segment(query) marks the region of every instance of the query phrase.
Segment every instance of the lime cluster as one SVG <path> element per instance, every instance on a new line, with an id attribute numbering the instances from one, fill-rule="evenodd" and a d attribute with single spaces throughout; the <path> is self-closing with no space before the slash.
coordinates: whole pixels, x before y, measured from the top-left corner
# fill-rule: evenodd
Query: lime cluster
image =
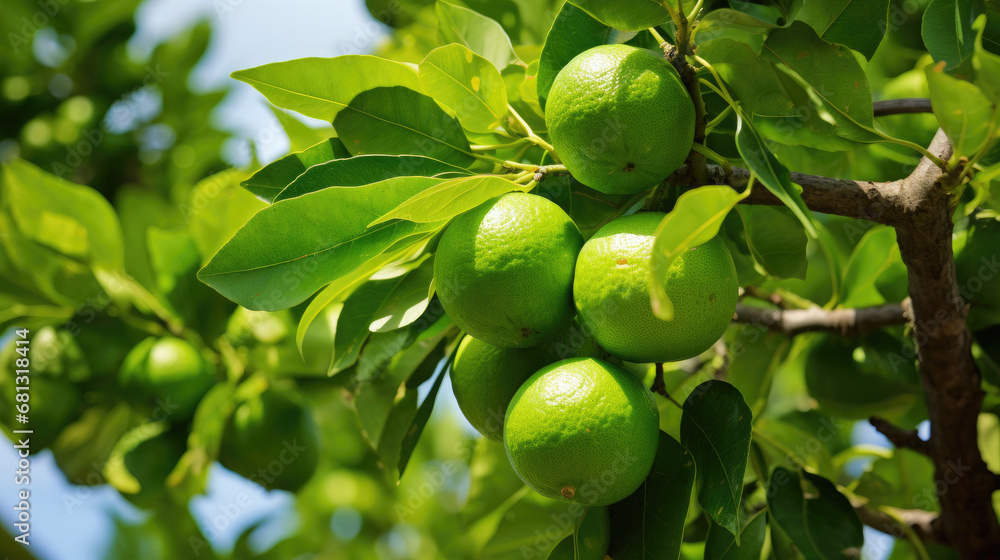
<path id="1" fill-rule="evenodd" d="M 533 194 L 510 193 L 491 200 L 457 219 L 442 236 L 435 262 L 435 282 L 444 310 L 468 334 L 459 344 L 451 370 L 452 387 L 459 405 L 471 425 L 486 437 L 503 442 L 512 467 L 525 483 L 543 496 L 588 506 L 605 506 L 624 499 L 640 487 L 653 466 L 659 434 L 659 413 L 651 392 L 636 373 L 613 362 L 617 360 L 642 363 L 676 361 L 695 356 L 711 348 L 728 327 L 735 308 L 738 286 L 735 265 L 723 242 L 716 238 L 679 256 L 659 279 L 675 307 L 675 318 L 668 322 L 655 317 L 651 310 L 651 267 L 654 232 L 665 214 L 645 212 L 614 219 L 585 242 L 571 218 L 550 200 Z"/>

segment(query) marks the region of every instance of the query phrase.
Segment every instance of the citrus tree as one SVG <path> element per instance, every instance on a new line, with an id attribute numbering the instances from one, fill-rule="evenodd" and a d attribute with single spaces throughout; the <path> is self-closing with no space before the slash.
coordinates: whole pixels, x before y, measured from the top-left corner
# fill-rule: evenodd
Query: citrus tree
<path id="1" fill-rule="evenodd" d="M 71 482 L 111 484 L 140 507 L 162 510 L 143 537 L 161 539 L 171 558 L 215 553 L 184 507 L 205 485 L 216 462 L 268 489 L 295 491 L 300 527 L 267 551 L 253 550 L 245 532 L 229 555 L 235 558 L 344 554 L 352 558 L 827 558 L 860 556 L 866 525 L 893 537 L 892 558 L 991 558 L 1000 550 L 1000 421 L 1000 231 L 992 185 L 999 172 L 1000 22 L 988 2 L 634 0 L 551 2 L 367 2 L 372 15 L 395 30 L 377 54 L 291 60 L 235 72 L 275 106 L 332 124 L 312 133 L 287 120 L 294 152 L 256 170 L 217 173 L 175 199 L 181 219 L 132 230 L 146 245 L 140 259 L 122 251 L 125 213 L 91 190 L 56 178 L 19 159 L 3 166 L 3 270 L 15 288 L 3 293 L 5 327 L 13 327 L 5 364 L 18 360 L 18 336 L 54 356 L 30 378 L 37 429 Z M 464 417 L 484 437 L 470 440 L 431 414 L 447 377 Z M 868 446 L 851 435 L 866 424 L 884 435 L 893 447 Z M 22 422 L 13 408 L 3 421 L 9 432 Z"/>

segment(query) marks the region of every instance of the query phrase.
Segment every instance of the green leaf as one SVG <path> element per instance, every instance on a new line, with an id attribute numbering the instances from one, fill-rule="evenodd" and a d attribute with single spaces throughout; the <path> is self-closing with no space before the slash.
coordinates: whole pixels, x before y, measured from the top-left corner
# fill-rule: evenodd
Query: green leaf
<path id="1" fill-rule="evenodd" d="M 423 156 L 409 155 L 396 156 L 378 155 L 361 155 L 326 162 L 310 167 L 292 181 L 274 198 L 274 202 L 300 196 L 332 187 L 350 187 L 361 186 L 397 177 L 435 177 L 443 175 L 468 174 L 467 169 Z"/>
<path id="2" fill-rule="evenodd" d="M 387 315 L 386 307 L 391 305 L 392 299 L 397 290 L 404 287 L 412 269 L 418 266 L 423 261 L 419 260 L 397 268 L 392 272 L 395 276 L 387 278 L 372 279 L 362 284 L 344 300 L 335 331 L 333 357 L 329 371 L 330 376 L 353 365 L 357 360 L 363 345 L 375 328 L 369 328 Z M 424 296 L 427 296 L 429 281 L 424 287 Z"/>
<path id="3" fill-rule="evenodd" d="M 187 204 L 181 206 L 181 210 L 188 223 L 188 227 L 204 263 L 214 254 L 259 210 L 266 207 L 265 203 L 255 197 L 248 191 L 240 188 L 240 182 L 246 175 L 236 170 L 227 170 L 208 177 L 198 182 L 191 191 Z"/>
<path id="4" fill-rule="evenodd" d="M 386 332 L 406 326 L 417 320 L 427 308 L 431 297 L 431 285 L 433 278 L 433 258 L 428 254 L 417 261 L 420 265 L 406 273 L 398 285 L 373 314 L 374 318 L 368 328 L 373 332 Z"/>
<path id="5" fill-rule="evenodd" d="M 527 192 L 528 188 L 503 177 L 494 175 L 481 175 L 447 180 L 418 193 L 381 217 L 373 222 L 372 226 L 394 219 L 398 219 L 421 223 L 448 220 L 466 211 L 470 210 L 495 197 L 508 192 L 514 191 Z"/>
<path id="6" fill-rule="evenodd" d="M 420 155 L 462 166 L 471 164 L 473 160 L 471 149 L 459 122 L 445 113 L 431 98 L 404 87 L 370 89 L 356 96 L 346 109 L 338 114 L 334 121 L 334 126 L 351 155 L 376 154 L 403 155 Z"/>
<path id="7" fill-rule="evenodd" d="M 427 395 L 417 410 L 403 440 L 400 451 L 397 467 L 401 478 L 431 414 L 442 382 L 445 376 L 446 368 L 439 365 L 440 370 Z"/>
<path id="8" fill-rule="evenodd" d="M 871 59 L 889 26 L 889 0 L 826 0 L 822 2 L 804 2 L 795 18 L 811 25 L 818 35 L 827 42 L 844 45 L 864 55 L 866 59 Z"/>
<path id="9" fill-rule="evenodd" d="M 786 167 L 778 161 L 754 127 L 740 116 L 738 120 L 736 139 L 737 150 L 749 168 L 764 186 L 788 207 L 802 224 L 808 234 L 815 238 L 818 234 L 812 222 L 813 217 L 801 197 L 801 188 L 790 181 L 790 173 Z"/>
<path id="10" fill-rule="evenodd" d="M 955 153 L 960 156 L 971 156 L 981 150 L 995 133 L 997 125 L 996 105 L 974 84 L 951 76 L 943 72 L 940 64 L 926 67 L 925 71 L 930 92 L 933 110 L 941 127 L 949 137 Z"/>
<path id="11" fill-rule="evenodd" d="M 544 498 L 524 486 L 523 490 L 511 496 L 514 503 L 506 502 L 500 506 L 498 526 L 483 548 L 479 557 L 483 560 L 524 560 L 528 558 L 544 559 L 566 537 L 572 534 L 577 523 L 587 511 L 587 507 Z"/>
<path id="12" fill-rule="evenodd" d="M 310 167 L 332 160 L 351 156 L 338 138 L 329 138 L 301 152 L 295 152 L 281 158 L 263 167 L 241 183 L 243 187 L 255 195 L 269 202 L 273 202 L 282 190 Z"/>
<path id="13" fill-rule="evenodd" d="M 402 177 L 360 187 L 323 190 L 280 202 L 263 209 L 230 239 L 198 274 L 200 279 L 230 299 L 250 309 L 275 311 L 301 303 L 322 286 L 350 272 L 404 238 L 438 230 L 444 223 L 416 224 L 409 222 L 384 223 L 371 228 L 366 227 L 371 221 L 418 192 L 439 183 L 438 178 Z"/>
<path id="14" fill-rule="evenodd" d="M 841 289 L 841 304 L 845 307 L 867 307 L 886 303 L 876 284 L 880 276 L 895 264 L 902 264 L 901 258 L 894 228 L 876 226 L 867 232 L 856 245 L 846 264 Z"/>
<path id="15" fill-rule="evenodd" d="M 809 25 L 796 21 L 788 27 L 771 31 L 763 46 L 762 57 L 783 65 L 794 73 L 799 81 L 810 94 L 822 102 L 824 110 L 829 113 L 823 117 L 836 123 L 836 135 L 847 139 L 862 142 L 874 142 L 882 139 L 874 130 L 873 100 L 866 74 L 852 51 L 844 46 L 827 43 L 817 35 Z"/>
<path id="16" fill-rule="evenodd" d="M 611 507 L 614 540 L 621 544 L 615 545 L 614 558 L 621 560 L 635 559 L 646 560 L 676 560 L 680 551 L 688 509 L 697 469 L 693 455 L 673 438 L 660 430 L 657 451 L 651 471 L 641 486 L 629 497 Z"/>
<path id="17" fill-rule="evenodd" d="M 806 389 L 824 411 L 839 417 L 860 420 L 876 414 L 894 421 L 921 400 L 919 377 L 913 359 L 903 357 L 904 349 L 895 337 L 885 332 L 875 331 L 865 336 L 861 341 L 847 340 L 831 335 L 819 335 L 812 341 L 812 345 L 803 351 Z"/>
<path id="18" fill-rule="evenodd" d="M 724 530 L 717 524 L 711 521 L 706 542 L 704 560 L 759 560 L 762 550 L 766 534 L 767 520 L 766 512 L 762 511 L 754 515 L 742 529 L 739 544 L 730 532 Z"/>
<path id="19" fill-rule="evenodd" d="M 948 70 L 958 67 L 973 51 L 975 40 L 972 24 L 974 19 L 973 2 L 966 0 L 932 0 L 924 11 L 921 26 L 921 34 L 928 51 L 936 61 L 944 61 Z"/>
<path id="20" fill-rule="evenodd" d="M 492 63 L 496 68 L 501 70 L 510 64 L 524 65 L 513 49 L 510 39 L 499 23 L 470 9 L 438 0 L 436 7 L 439 24 L 439 30 L 446 42 L 457 43 L 463 45 Z"/>
<path id="21" fill-rule="evenodd" d="M 274 105 L 325 121 L 331 121 L 360 93 L 374 88 L 400 86 L 419 90 L 419 79 L 416 71 L 405 64 L 368 55 L 347 55 L 333 58 L 305 58 L 270 64 L 234 72 L 231 77 L 249 84 L 259 91 Z"/>
<path id="22" fill-rule="evenodd" d="M 681 443 L 691 452 L 698 466 L 697 473 L 699 503 L 714 521 L 734 535 L 739 545 L 739 515 L 744 474 L 749 456 L 752 414 L 739 391 L 730 384 L 711 379 L 698 386 L 684 402 L 681 423 Z"/>
<path id="23" fill-rule="evenodd" d="M 455 112 L 459 120 L 466 129 L 475 132 L 490 132 L 501 126 L 507 117 L 507 99 L 504 81 L 496 67 L 487 60 L 462 45 L 452 44 L 432 50 L 419 65 L 419 76 L 422 91 Z"/>
<path id="24" fill-rule="evenodd" d="M 124 259 L 124 249 L 121 226 L 113 207 L 101 194 L 88 187 L 75 184 L 45 172 L 24 160 L 13 159 L 2 166 L 2 185 L 3 202 L 21 233 L 30 240 L 71 258 L 113 270 L 122 268 Z"/>
<path id="25" fill-rule="evenodd" d="M 973 29 L 977 31 L 972 62 L 976 74 L 975 83 L 994 103 L 1000 102 L 1000 56 L 989 51 L 984 48 L 984 34 L 989 21 L 984 15 L 979 17 L 973 25 Z"/>
<path id="26" fill-rule="evenodd" d="M 771 62 L 760 57 L 746 44 L 727 38 L 719 38 L 698 45 L 698 53 L 713 65 L 739 103 L 743 113 L 748 115 L 760 134 L 769 139 L 783 144 L 800 145 L 826 150 L 847 150 L 857 148 L 859 143 L 839 136 L 836 122 L 823 107 L 821 102 L 813 96 L 788 73 L 779 69 Z"/>
<path id="27" fill-rule="evenodd" d="M 631 31 L 639 31 L 671 21 L 670 15 L 661 3 L 651 0 L 620 0 L 616 2 L 608 2 L 604 0 L 573 0 L 573 3 L 607 26 L 620 30 Z M 677 2 L 672 2 L 676 9 Z"/>
<path id="28" fill-rule="evenodd" d="M 335 314 L 338 318 L 343 305 L 338 308 L 332 307 L 340 304 L 362 283 L 379 270 L 391 263 L 405 261 L 407 256 L 412 256 L 415 248 L 420 249 L 422 243 L 430 238 L 434 234 L 420 234 L 415 236 L 405 237 L 397 241 L 378 255 L 363 263 L 353 270 L 331 282 L 312 299 L 303 314 L 297 327 L 296 342 L 301 354 L 306 334 L 312 322 L 325 311 L 329 314 Z"/>
<path id="29" fill-rule="evenodd" d="M 710 240 L 718 233 L 725 217 L 738 202 L 747 196 L 749 190 L 741 194 L 728 186 L 711 185 L 699 187 L 686 192 L 679 197 L 672 211 L 665 216 L 657 228 L 653 248 L 653 261 L 651 269 L 651 303 L 654 314 L 664 320 L 673 320 L 673 307 L 662 283 L 672 262 L 685 251 Z"/>
<path id="30" fill-rule="evenodd" d="M 741 27 L 759 31 L 763 31 L 781 26 L 777 22 L 770 19 L 762 19 L 751 13 L 730 8 L 714 9 L 700 19 L 697 28 L 698 33 L 704 33 L 715 28 L 720 30 L 729 27 Z M 755 5 L 747 4 L 742 7 L 748 8 Z"/>
<path id="31" fill-rule="evenodd" d="M 867 499 L 871 507 L 889 506 L 907 509 L 911 508 L 937 510 L 937 502 L 933 499 L 934 477 L 934 465 L 928 457 L 910 450 L 897 448 L 892 451 L 892 457 L 876 459 L 871 465 L 859 478 L 854 491 Z"/>
<path id="32" fill-rule="evenodd" d="M 598 21 L 572 3 L 566 2 L 561 8 L 546 37 L 539 62 L 537 77 L 537 94 L 543 106 L 545 100 L 558 72 L 577 55 L 590 48 L 605 44 L 617 34 L 614 29 Z"/>
<path id="33" fill-rule="evenodd" d="M 848 549 L 860 550 L 863 544 L 862 525 L 848 499 L 838 492 L 835 486 L 827 479 L 804 471 L 800 474 L 779 466 L 773 472 L 768 488 L 768 504 L 774 520 L 787 534 L 796 545 L 803 556 L 808 560 L 842 558 L 849 553 Z"/>
<path id="34" fill-rule="evenodd" d="M 806 252 L 808 239 L 801 224 L 787 208 L 767 206 L 745 206 L 736 208 L 745 226 L 747 244 L 754 258 L 770 275 L 780 278 L 797 278 L 805 280 L 808 262 Z"/>

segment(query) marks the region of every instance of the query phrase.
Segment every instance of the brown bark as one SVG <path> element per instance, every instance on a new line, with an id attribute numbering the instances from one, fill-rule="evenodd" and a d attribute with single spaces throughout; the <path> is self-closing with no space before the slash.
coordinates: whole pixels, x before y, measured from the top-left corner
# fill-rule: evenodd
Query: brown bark
<path id="1" fill-rule="evenodd" d="M 749 306 L 741 304 L 737 306 L 734 320 L 738 322 L 757 324 L 790 336 L 813 331 L 831 331 L 847 336 L 858 335 L 889 326 L 903 324 L 908 321 L 909 300 L 900 303 L 859 309 L 841 309 L 827 310 L 817 307 L 806 309 L 769 309 Z"/>

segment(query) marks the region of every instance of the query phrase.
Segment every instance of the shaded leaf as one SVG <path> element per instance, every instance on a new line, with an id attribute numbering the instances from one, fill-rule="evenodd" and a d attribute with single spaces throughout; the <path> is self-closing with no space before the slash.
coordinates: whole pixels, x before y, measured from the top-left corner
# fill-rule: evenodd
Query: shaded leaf
<path id="1" fill-rule="evenodd" d="M 808 239 L 801 224 L 787 208 L 766 206 L 745 206 L 736 208 L 745 226 L 747 244 L 754 258 L 770 275 L 780 278 L 796 278 L 805 279 L 808 262 L 806 252 Z"/>
<path id="2" fill-rule="evenodd" d="M 292 110 L 313 118 L 330 121 L 360 93 L 374 88 L 397 86 L 419 89 L 418 72 L 404 64 L 368 55 L 347 55 L 333 58 L 305 58 L 269 64 L 232 73 L 233 78 L 250 84 L 276 106 Z"/>
<path id="3" fill-rule="evenodd" d="M 826 0 L 822 2 L 804 2 L 795 18 L 811 25 L 818 35 L 827 42 L 841 44 L 861 53 L 870 60 L 881 42 L 884 35 L 889 26 L 889 0 Z"/>
<path id="4" fill-rule="evenodd" d="M 738 544 L 740 527 L 739 516 L 744 474 L 749 456 L 752 414 L 739 391 L 729 383 L 710 379 L 698 386 L 684 401 L 681 423 L 681 442 L 692 454 L 698 466 L 697 473 L 699 503 L 714 521 L 734 535 Z"/>
<path id="5" fill-rule="evenodd" d="M 770 61 L 759 56 L 746 44 L 726 37 L 701 43 L 698 48 L 699 55 L 711 62 L 741 106 L 742 113 L 747 115 L 762 136 L 783 144 L 801 145 L 826 150 L 848 150 L 858 147 L 857 142 L 838 136 L 836 122 L 822 106 L 821 102 L 809 94 L 802 85 L 786 72 L 780 70 Z"/>
<path id="6" fill-rule="evenodd" d="M 773 472 L 768 488 L 768 505 L 775 521 L 795 544 L 803 556 L 809 560 L 820 559 L 842 558 L 848 554 L 848 549 L 860 550 L 863 544 L 862 525 L 848 499 L 841 494 L 828 479 L 804 471 L 800 473 L 778 466 Z"/>
<path id="7" fill-rule="evenodd" d="M 814 96 L 823 102 L 823 108 L 830 113 L 823 116 L 836 122 L 836 134 L 841 137 L 862 142 L 874 142 L 882 139 L 874 130 L 873 102 L 867 75 L 851 50 L 840 45 L 827 43 L 817 35 L 810 26 L 802 22 L 793 22 L 789 27 L 771 31 L 763 46 L 762 57 L 782 64 L 796 74 L 800 82 Z"/>
<path id="8" fill-rule="evenodd" d="M 706 542 L 704 560 L 759 560 L 762 550 L 766 534 L 767 520 L 766 512 L 762 511 L 754 515 L 742 529 L 739 544 L 730 532 L 724 530 L 717 524 L 711 521 Z"/>
<path id="9" fill-rule="evenodd" d="M 816 237 L 817 233 L 812 221 L 811 213 L 801 198 L 801 187 L 792 183 L 790 179 L 790 173 L 786 167 L 778 161 L 754 127 L 741 117 L 738 121 L 736 143 L 740 155 L 749 168 L 753 171 L 761 183 L 790 209 L 806 230 L 812 237 Z"/>
<path id="10" fill-rule="evenodd" d="M 427 308 L 431 296 L 430 291 L 433 275 L 433 257 L 422 259 L 418 267 L 408 272 L 390 295 L 380 305 L 373 315 L 374 319 L 369 326 L 369 330 L 373 332 L 385 332 L 409 325 L 419 318 Z"/>
<path id="11" fill-rule="evenodd" d="M 440 370 L 427 395 L 417 410 L 401 444 L 398 465 L 399 476 L 402 476 L 422 433 L 431 415 L 442 382 L 444 378 L 447 366 L 437 365 Z"/>
<path id="12" fill-rule="evenodd" d="M 657 450 L 652 469 L 644 482 L 632 495 L 611 507 L 613 533 L 612 552 L 615 560 L 676 560 L 679 554 L 696 471 L 695 460 L 691 453 L 665 432 L 660 431 Z"/>
<path id="13" fill-rule="evenodd" d="M 467 165 L 472 163 L 471 149 L 459 122 L 445 113 L 431 98 L 404 87 L 375 88 L 361 93 L 334 119 L 334 126 L 351 155 L 376 154 L 403 155 L 420 155 L 458 165 Z"/>
<path id="14" fill-rule="evenodd" d="M 328 189 L 276 203 L 260 211 L 223 246 L 198 274 L 199 278 L 230 299 L 250 309 L 261 310 L 280 310 L 302 302 L 322 286 L 348 273 L 402 239 L 439 229 L 444 223 L 416 224 L 409 222 L 393 222 L 367 228 L 370 222 L 412 195 L 438 183 L 438 179 L 404 176 L 361 187 Z M 285 232 L 277 241 L 275 232 Z"/>
<path id="15" fill-rule="evenodd" d="M 944 61 L 947 69 L 955 69 L 973 52 L 975 40 L 972 24 L 974 19 L 972 2 L 965 0 L 932 0 L 927 6 L 922 17 L 921 34 L 928 51 L 936 61 Z"/>

